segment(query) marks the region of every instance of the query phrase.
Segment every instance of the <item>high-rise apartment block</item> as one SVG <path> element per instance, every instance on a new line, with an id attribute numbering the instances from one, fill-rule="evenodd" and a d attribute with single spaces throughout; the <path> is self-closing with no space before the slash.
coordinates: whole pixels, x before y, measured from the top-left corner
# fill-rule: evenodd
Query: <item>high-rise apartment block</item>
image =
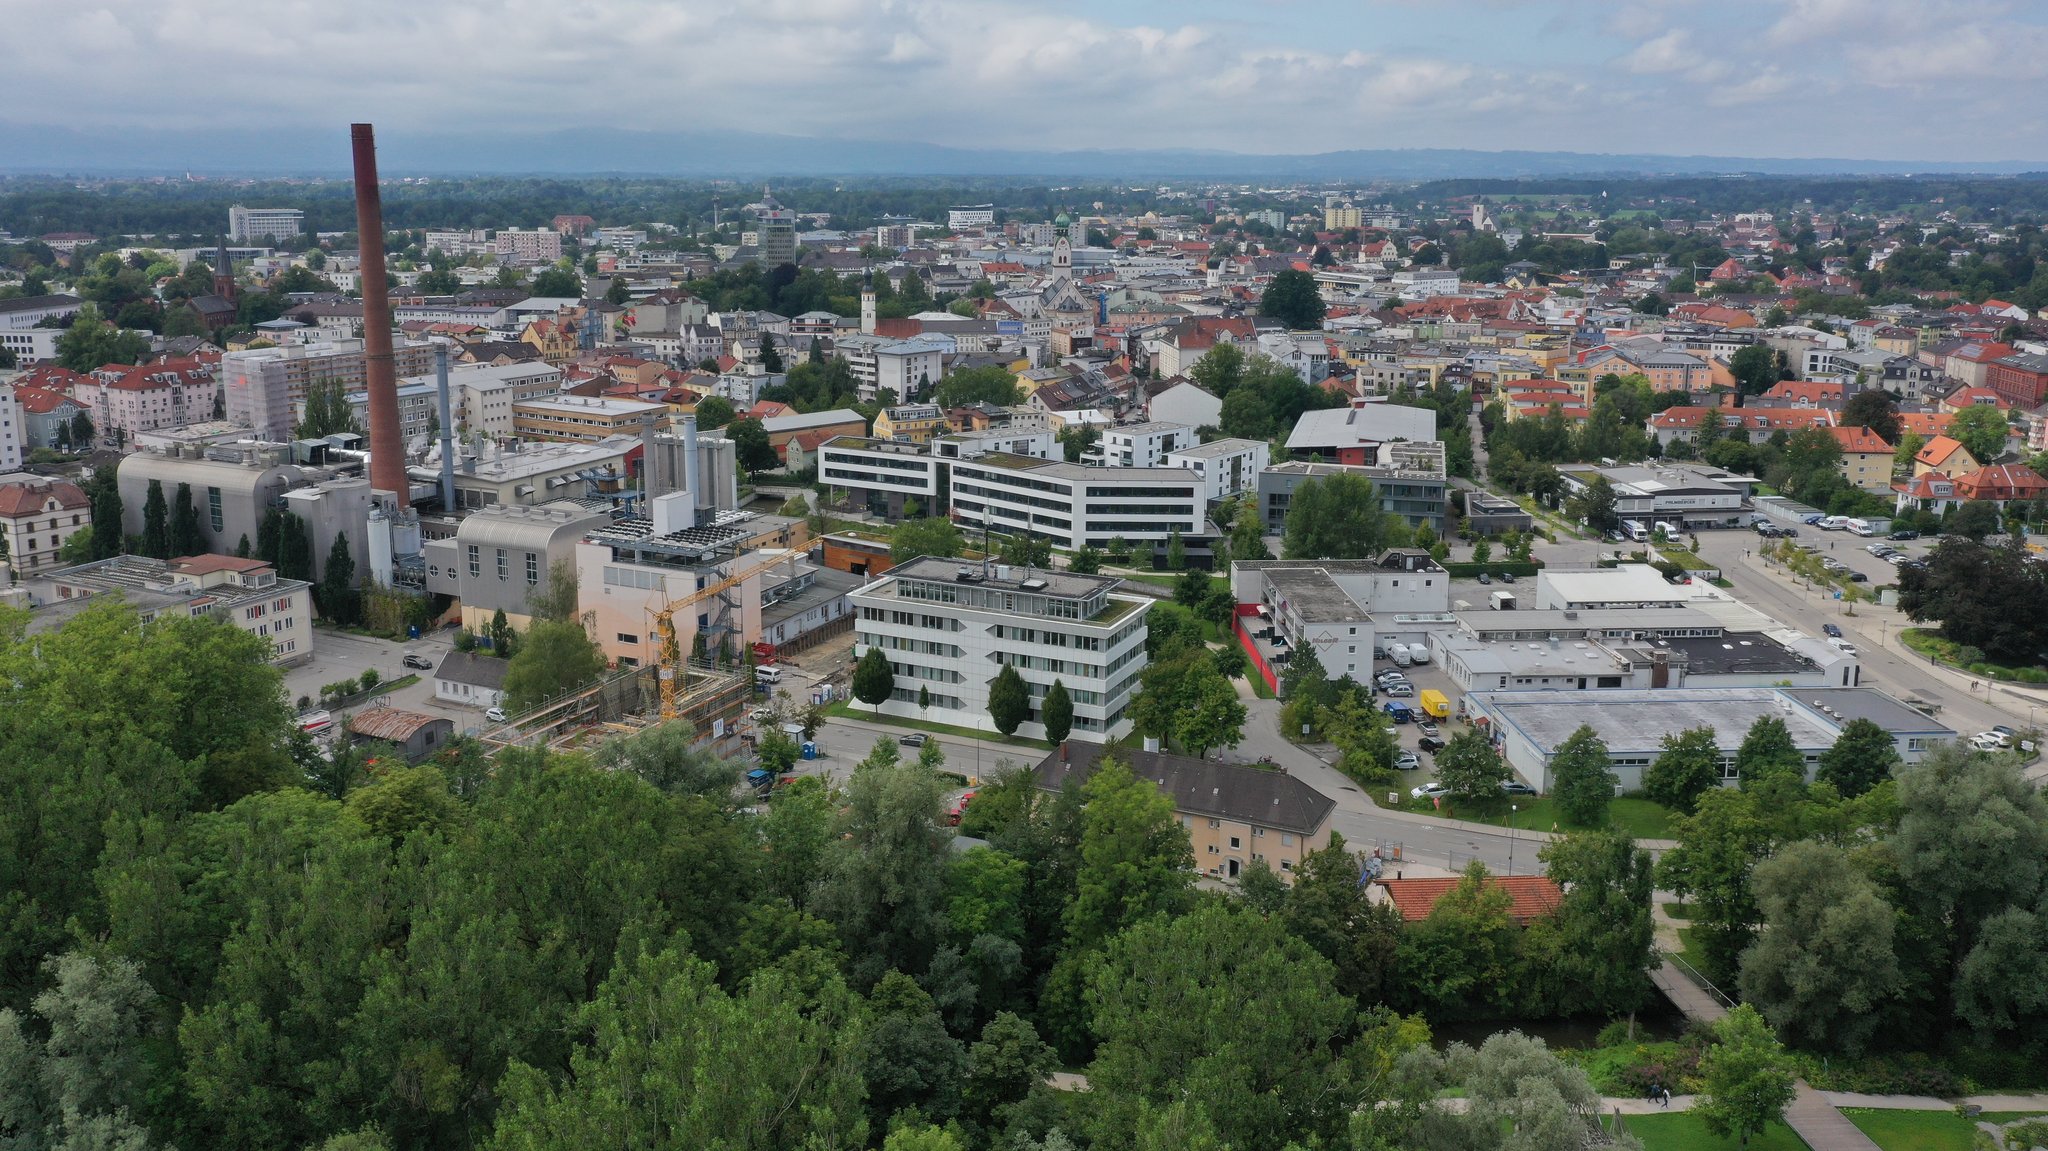
<path id="1" fill-rule="evenodd" d="M 303 232 L 304 214 L 300 209 L 252 208 L 234 204 L 229 211 L 229 239 L 238 242 L 247 243 L 265 239 L 279 240 L 297 237 Z"/>

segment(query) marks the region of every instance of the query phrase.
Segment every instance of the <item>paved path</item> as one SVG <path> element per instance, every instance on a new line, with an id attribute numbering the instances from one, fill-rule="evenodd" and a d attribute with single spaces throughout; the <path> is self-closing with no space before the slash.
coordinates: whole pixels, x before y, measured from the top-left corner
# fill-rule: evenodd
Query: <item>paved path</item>
<path id="1" fill-rule="evenodd" d="M 2022 1094 L 1991 1094 L 1967 1096 L 1959 1100 L 1950 1100 L 1931 1096 L 1909 1095 L 1879 1095 L 1849 1092 L 1820 1092 L 1835 1107 L 1908 1110 L 1948 1110 L 1959 1104 L 1975 1106 L 1986 1112 L 2035 1112 L 2048 1113 L 2048 1093 Z"/>
<path id="2" fill-rule="evenodd" d="M 1880 1147 L 1849 1120 L 1821 1093 L 1802 1081 L 1797 1082 L 1797 1093 L 1792 1104 L 1784 1113 L 1784 1121 L 1811 1148 L 1821 1151 L 1881 1151 Z"/>

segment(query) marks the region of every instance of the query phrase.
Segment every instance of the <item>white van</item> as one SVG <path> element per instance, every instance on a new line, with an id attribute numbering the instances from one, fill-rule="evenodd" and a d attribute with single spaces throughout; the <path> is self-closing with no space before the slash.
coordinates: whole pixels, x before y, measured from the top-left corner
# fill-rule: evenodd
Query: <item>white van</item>
<path id="1" fill-rule="evenodd" d="M 1836 516 L 1829 516 L 1822 519 L 1817 526 L 1823 530 L 1832 531 L 1843 530 L 1850 522 L 1848 517 Z"/>
<path id="2" fill-rule="evenodd" d="M 1412 663 L 1418 665 L 1425 665 L 1431 662 L 1426 642 L 1419 642 L 1408 646 L 1409 657 Z"/>
<path id="3" fill-rule="evenodd" d="M 1649 538 L 1649 531 L 1638 521 L 1629 520 L 1623 522 L 1623 530 L 1632 541 L 1639 542 L 1646 542 Z"/>
<path id="4" fill-rule="evenodd" d="M 1388 646 L 1388 656 L 1397 667 L 1409 667 L 1415 662 L 1409 645 L 1401 643 L 1393 643 Z"/>
<path id="5" fill-rule="evenodd" d="M 755 683 L 771 685 L 780 684 L 782 673 L 778 667 L 770 666 L 755 667 Z"/>
<path id="6" fill-rule="evenodd" d="M 1857 536 L 1868 537 L 1876 535 L 1875 531 L 1867 520 L 1859 518 L 1850 518 L 1845 521 L 1845 526 L 1848 531 Z"/>
<path id="7" fill-rule="evenodd" d="M 1678 526 L 1669 521 L 1655 521 L 1654 530 L 1662 533 L 1668 537 L 1676 537 L 1681 533 Z"/>

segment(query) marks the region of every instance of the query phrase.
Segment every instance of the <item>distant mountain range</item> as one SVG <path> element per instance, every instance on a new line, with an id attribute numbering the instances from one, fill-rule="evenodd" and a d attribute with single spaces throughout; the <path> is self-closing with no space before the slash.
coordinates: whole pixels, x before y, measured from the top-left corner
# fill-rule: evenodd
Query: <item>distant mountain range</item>
<path id="1" fill-rule="evenodd" d="M 1222 151 L 1155 149 L 1055 151 L 957 148 L 926 143 L 814 138 L 723 131 L 647 132 L 596 128 L 529 134 L 414 134 L 392 129 L 380 134 L 380 167 L 383 175 L 563 175 L 624 174 L 681 177 L 1012 177 L 1125 180 L 1210 178 L 1263 182 L 1545 177 L 1584 175 L 1808 175 L 2011 174 L 2048 171 L 2048 161 L 1937 162 L 1443 149 L 1361 149 L 1297 155 L 1261 155 Z M 326 176 L 347 173 L 348 125 L 336 123 L 331 132 L 191 130 L 164 132 L 89 130 L 0 123 L 0 172 L 8 174 Z"/>

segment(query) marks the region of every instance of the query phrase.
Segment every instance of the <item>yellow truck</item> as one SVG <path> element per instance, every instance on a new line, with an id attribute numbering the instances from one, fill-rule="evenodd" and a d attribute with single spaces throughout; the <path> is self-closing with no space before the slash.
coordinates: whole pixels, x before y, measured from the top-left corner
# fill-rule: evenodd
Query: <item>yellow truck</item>
<path id="1" fill-rule="evenodd" d="M 1447 719 L 1450 714 L 1450 702 L 1445 694 L 1435 689 L 1425 689 L 1418 694 L 1417 701 L 1421 709 L 1435 719 Z"/>

